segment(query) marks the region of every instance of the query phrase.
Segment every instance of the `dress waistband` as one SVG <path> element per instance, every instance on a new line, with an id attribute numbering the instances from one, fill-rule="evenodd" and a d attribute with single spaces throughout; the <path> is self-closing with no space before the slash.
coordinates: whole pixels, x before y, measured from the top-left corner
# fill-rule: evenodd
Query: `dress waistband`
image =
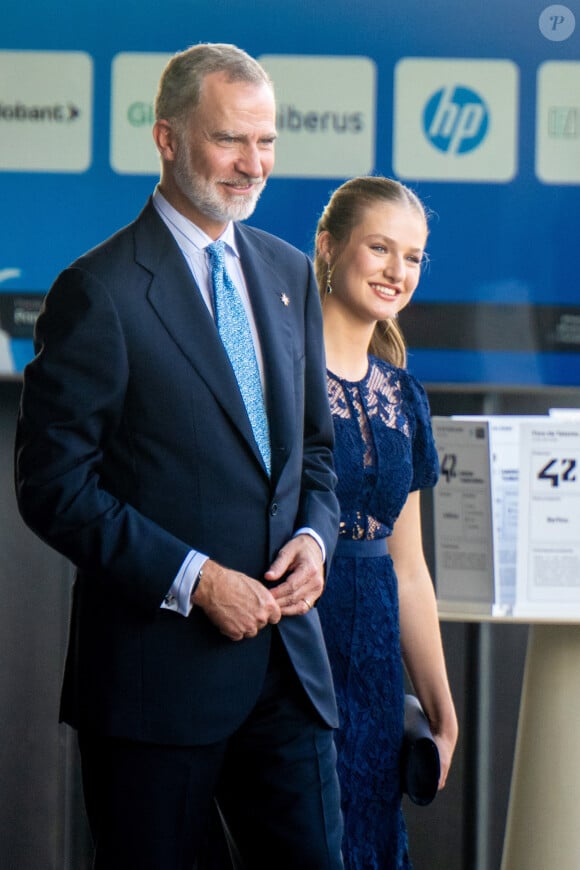
<path id="1" fill-rule="evenodd" d="M 364 558 L 384 556 L 388 554 L 388 543 L 386 537 L 372 539 L 362 539 L 358 540 L 343 538 L 339 538 L 337 544 L 335 554 L 339 556 L 347 556 Z"/>

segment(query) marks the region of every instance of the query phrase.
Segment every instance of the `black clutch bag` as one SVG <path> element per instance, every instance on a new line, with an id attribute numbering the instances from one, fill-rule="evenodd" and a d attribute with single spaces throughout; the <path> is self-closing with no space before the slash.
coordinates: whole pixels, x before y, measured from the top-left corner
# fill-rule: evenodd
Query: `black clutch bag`
<path id="1" fill-rule="evenodd" d="M 438 748 L 433 738 L 427 718 L 418 699 L 414 695 L 406 694 L 404 713 L 404 736 L 401 757 L 401 769 L 402 791 L 407 794 L 413 803 L 423 806 L 431 803 L 437 793 L 440 774 L 440 762 Z"/>

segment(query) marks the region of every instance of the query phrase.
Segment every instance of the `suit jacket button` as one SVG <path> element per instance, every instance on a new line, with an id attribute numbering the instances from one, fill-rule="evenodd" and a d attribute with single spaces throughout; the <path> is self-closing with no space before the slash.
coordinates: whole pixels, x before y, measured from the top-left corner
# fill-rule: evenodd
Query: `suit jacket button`
<path id="1" fill-rule="evenodd" d="M 271 516 L 275 516 L 277 514 L 278 508 L 278 504 L 274 502 L 271 506 L 270 511 Z"/>

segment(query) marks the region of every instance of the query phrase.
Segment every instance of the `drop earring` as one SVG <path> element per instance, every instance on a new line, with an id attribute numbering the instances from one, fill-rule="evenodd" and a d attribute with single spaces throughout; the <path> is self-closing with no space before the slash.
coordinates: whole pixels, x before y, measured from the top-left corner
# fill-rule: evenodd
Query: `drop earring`
<path id="1" fill-rule="evenodd" d="M 329 295 L 331 294 L 333 290 L 331 282 L 332 276 L 332 270 L 330 264 L 328 264 L 327 269 L 326 290 L 326 294 Z"/>

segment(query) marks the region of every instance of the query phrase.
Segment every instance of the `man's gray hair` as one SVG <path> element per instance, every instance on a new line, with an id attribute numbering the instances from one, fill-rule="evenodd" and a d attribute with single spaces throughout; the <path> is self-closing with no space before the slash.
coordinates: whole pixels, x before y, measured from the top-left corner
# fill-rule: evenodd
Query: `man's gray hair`
<path id="1" fill-rule="evenodd" d="M 230 82 L 245 82 L 258 85 L 264 83 L 272 87 L 272 81 L 261 65 L 244 51 L 231 44 L 201 43 L 175 54 L 168 63 L 160 79 L 155 102 L 155 118 L 181 123 L 198 105 L 204 78 L 211 73 L 224 72 Z"/>

